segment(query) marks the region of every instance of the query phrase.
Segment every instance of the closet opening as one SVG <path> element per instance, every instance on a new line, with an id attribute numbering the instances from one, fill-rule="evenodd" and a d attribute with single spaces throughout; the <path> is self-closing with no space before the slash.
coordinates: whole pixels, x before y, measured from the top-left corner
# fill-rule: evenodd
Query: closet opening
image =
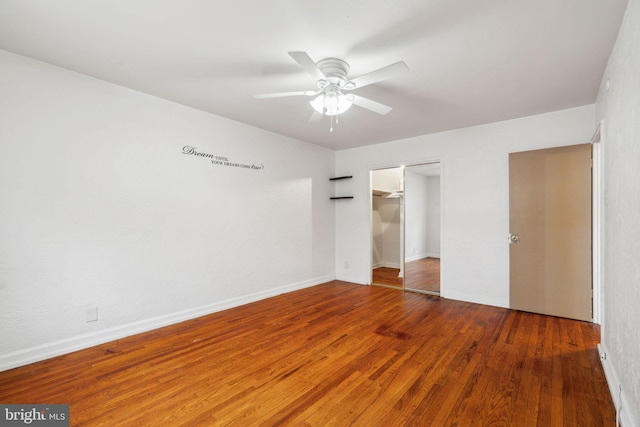
<path id="1" fill-rule="evenodd" d="M 440 295 L 441 174 L 440 162 L 428 163 L 371 170 L 371 245 L 372 249 L 371 258 L 371 284 L 402 289 L 436 295 Z"/>

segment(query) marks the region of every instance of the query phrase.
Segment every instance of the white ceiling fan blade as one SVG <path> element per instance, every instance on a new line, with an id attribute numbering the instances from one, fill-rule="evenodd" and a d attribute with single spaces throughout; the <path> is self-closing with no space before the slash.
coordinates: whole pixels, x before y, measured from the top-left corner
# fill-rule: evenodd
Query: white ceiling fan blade
<path id="1" fill-rule="evenodd" d="M 301 96 L 312 96 L 321 93 L 318 91 L 298 91 L 294 92 L 288 92 L 274 93 L 262 94 L 252 95 L 257 99 L 278 98 L 278 97 Z"/>
<path id="2" fill-rule="evenodd" d="M 321 113 L 315 110 L 314 109 L 313 113 L 309 119 L 309 122 L 318 122 L 322 119 L 324 115 Z"/>
<path id="3" fill-rule="evenodd" d="M 326 76 L 322 72 L 315 62 L 310 58 L 306 52 L 298 51 L 288 53 L 295 61 L 317 81 L 320 80 L 326 80 Z"/>
<path id="4" fill-rule="evenodd" d="M 391 107 L 363 97 L 351 94 L 346 97 L 356 105 L 382 115 L 389 113 L 393 109 Z"/>
<path id="5" fill-rule="evenodd" d="M 409 70 L 407 65 L 402 61 L 390 65 L 368 73 L 360 76 L 348 82 L 344 89 L 348 90 L 357 89 L 377 82 L 395 77 L 400 74 Z M 353 87 L 350 87 L 352 83 Z"/>

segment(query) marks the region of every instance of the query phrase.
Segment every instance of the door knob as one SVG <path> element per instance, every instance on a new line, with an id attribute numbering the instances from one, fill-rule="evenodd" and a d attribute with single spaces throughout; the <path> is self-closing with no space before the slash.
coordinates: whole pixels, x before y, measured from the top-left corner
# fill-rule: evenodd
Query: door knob
<path id="1" fill-rule="evenodd" d="M 516 234 L 509 233 L 509 237 L 508 238 L 509 244 L 518 243 L 519 243 L 519 236 Z"/>

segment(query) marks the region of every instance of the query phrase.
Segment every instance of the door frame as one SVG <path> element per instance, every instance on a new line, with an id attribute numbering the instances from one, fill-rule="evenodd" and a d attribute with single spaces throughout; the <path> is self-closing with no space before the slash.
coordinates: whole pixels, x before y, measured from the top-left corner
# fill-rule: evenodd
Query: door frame
<path id="1" fill-rule="evenodd" d="M 594 321 L 593 254 L 593 146 L 588 140 L 578 144 L 570 144 L 509 153 L 509 232 L 517 235 L 509 234 L 509 307 L 513 309 L 592 322 Z"/>
<path id="2" fill-rule="evenodd" d="M 602 325 L 604 317 L 603 294 L 605 237 L 604 232 L 606 195 L 604 177 L 604 144 L 603 137 L 604 121 L 600 121 L 591 139 L 592 149 L 592 273 L 593 295 L 593 323 Z M 604 334 L 604 328 L 601 328 L 601 334 Z"/>
<path id="3" fill-rule="evenodd" d="M 605 155 L 604 140 L 604 131 L 605 123 L 602 119 L 598 124 L 590 141 L 592 148 L 592 224 L 591 224 L 592 236 L 592 323 L 602 325 L 604 320 L 604 307 L 603 300 L 605 263 L 604 265 L 605 243 L 605 214 L 606 196 L 604 166 Z M 604 328 L 601 328 L 601 333 L 603 339 L 604 337 Z"/>
<path id="4" fill-rule="evenodd" d="M 444 239 L 445 208 L 444 199 L 444 180 L 445 162 L 439 157 L 421 159 L 414 159 L 404 162 L 400 161 L 372 164 L 368 165 L 369 175 L 369 213 L 368 218 L 369 240 L 369 251 L 368 262 L 369 279 L 367 285 L 372 285 L 373 281 L 373 268 L 372 254 L 373 242 L 372 205 L 373 201 L 372 190 L 372 171 L 376 170 L 394 168 L 403 168 L 428 163 L 439 163 L 441 172 L 440 177 L 440 251 L 441 259 L 440 282 L 440 297 L 445 297 L 446 281 L 446 273 L 442 267 L 442 259 L 445 258 L 443 245 Z M 404 218 L 402 218 L 401 230 L 402 230 L 402 269 L 404 272 Z M 404 277 L 402 290 L 405 290 L 404 285 Z M 404 192 L 404 181 L 402 185 Z M 403 182 L 404 180 L 404 171 L 403 173 Z M 404 207 L 402 214 L 404 216 Z"/>

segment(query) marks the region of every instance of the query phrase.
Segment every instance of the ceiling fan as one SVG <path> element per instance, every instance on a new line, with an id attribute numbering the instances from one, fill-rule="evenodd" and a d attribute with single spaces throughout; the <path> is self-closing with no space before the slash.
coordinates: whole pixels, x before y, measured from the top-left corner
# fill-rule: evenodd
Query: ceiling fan
<path id="1" fill-rule="evenodd" d="M 401 61 L 349 80 L 348 75 L 350 68 L 348 63 L 340 59 L 334 58 L 327 58 L 317 62 L 313 61 L 306 52 L 297 51 L 288 53 L 300 66 L 316 80 L 317 89 L 304 91 L 274 93 L 254 95 L 255 99 L 261 99 L 294 96 L 301 96 L 316 97 L 309 102 L 315 110 L 309 121 L 313 122 L 318 121 L 325 115 L 330 116 L 336 116 L 346 111 L 354 104 L 360 107 L 382 115 L 389 113 L 393 108 L 375 101 L 351 93 L 343 94 L 380 81 L 394 77 L 400 73 L 408 71 L 407 65 Z"/>

